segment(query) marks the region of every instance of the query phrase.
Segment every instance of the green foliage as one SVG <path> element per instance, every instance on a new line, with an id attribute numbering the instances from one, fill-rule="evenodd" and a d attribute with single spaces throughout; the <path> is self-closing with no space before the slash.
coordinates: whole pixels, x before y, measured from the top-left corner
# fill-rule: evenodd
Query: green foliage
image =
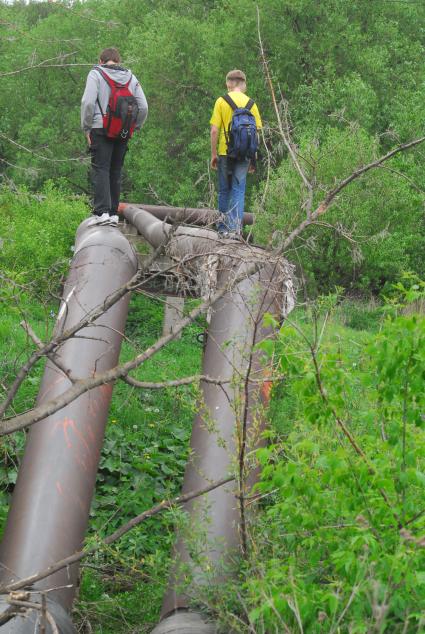
<path id="1" fill-rule="evenodd" d="M 0 235 L 1 239 L 0 256 L 0 266 L 4 283 L 0 288 L 0 299 L 12 300 L 15 295 L 26 290 L 41 298 L 47 297 L 49 291 L 56 294 L 59 281 L 69 262 L 76 229 L 78 225 L 87 214 L 87 208 L 84 201 L 77 197 L 67 197 L 59 190 L 47 183 L 42 193 L 35 196 L 23 190 L 16 194 L 5 188 L 0 189 Z"/>
<path id="2" fill-rule="evenodd" d="M 348 290 L 360 290 L 364 292 L 377 292 L 409 269 L 422 272 L 424 267 L 425 237 L 423 221 L 422 196 L 403 178 L 385 170 L 374 170 L 349 185 L 338 197 L 337 203 L 329 209 L 319 226 L 310 226 L 303 234 L 298 250 L 298 262 L 303 268 L 310 290 L 315 292 L 319 289 L 331 290 L 335 285 L 342 285 Z M 354 128 L 338 129 L 328 127 L 317 140 L 312 142 L 309 134 L 301 141 L 299 151 L 309 166 L 309 175 L 317 184 L 314 208 L 323 200 L 323 191 L 329 190 L 360 165 L 364 165 L 376 159 L 379 151 L 377 140 L 369 136 L 364 130 Z M 277 245 L 303 221 L 305 213 L 302 204 L 305 194 L 300 185 L 300 179 L 291 161 L 287 157 L 273 174 L 265 192 L 265 201 L 262 194 L 257 201 L 257 236 L 266 243 L 272 236 L 272 242 Z M 400 171 L 411 163 L 411 156 L 398 158 Z"/>
<path id="3" fill-rule="evenodd" d="M 149 119 L 142 133 L 132 140 L 125 167 L 123 197 L 154 203 L 159 199 L 178 205 L 214 205 L 214 188 L 208 166 L 209 150 L 208 123 L 214 99 L 224 90 L 223 78 L 231 66 L 246 70 L 249 91 L 261 108 L 268 143 L 246 205 L 258 214 L 254 237 L 264 244 L 279 244 L 305 217 L 301 184 L 277 131 L 275 114 L 259 60 L 256 3 L 260 14 L 261 33 L 276 90 L 289 99 L 294 140 L 302 164 L 317 185 L 315 204 L 340 180 L 400 142 L 422 135 L 425 110 L 423 64 L 425 4 L 418 2 L 341 2 L 337 0 L 239 0 L 157 0 L 65 0 L 58 2 L 0 3 L 0 73 L 6 89 L 1 92 L 0 162 L 6 187 L 0 190 L 1 383 L 9 384 L 33 346 L 18 323 L 27 318 L 39 336 L 46 339 L 51 329 L 61 280 L 70 256 L 76 227 L 88 211 L 85 201 L 68 193 L 87 189 L 88 158 L 79 122 L 79 106 L 86 76 L 103 46 L 118 45 L 124 61 L 140 79 L 150 105 Z M 339 291 L 299 314 L 281 329 L 274 353 L 286 378 L 274 387 L 268 448 L 261 449 L 261 511 L 250 528 L 253 555 L 241 564 L 239 582 L 209 588 L 205 602 L 222 623 L 223 631 L 334 633 L 410 633 L 422 631 L 424 603 L 423 515 L 424 463 L 424 318 L 415 312 L 423 306 L 425 237 L 423 207 L 425 184 L 422 149 L 398 157 L 346 187 L 320 224 L 309 228 L 287 255 L 303 269 L 308 292 L 317 293 L 343 286 L 354 297 L 380 292 L 389 299 L 386 308 L 342 298 Z M 91 518 L 89 541 L 97 540 L 142 510 L 179 491 L 197 395 L 193 389 L 133 392 L 116 384 Z M 150 520 L 110 549 L 98 553 L 84 570 L 79 610 L 97 632 L 148 631 L 158 618 L 176 517 L 170 514 Z M 195 337 L 205 324 L 198 322 L 135 374 L 140 380 L 158 380 L 192 374 L 198 367 L 201 348 Z M 139 295 L 132 300 L 122 359 L 151 344 L 161 332 L 162 306 Z M 1 443 L 0 520 L 3 524 L 24 441 L 24 433 Z M 19 412 L 32 406 L 43 367 L 39 364 L 26 380 L 13 406 Z M 314 339 L 317 365 L 305 343 L 305 337 Z M 333 312 L 322 332 L 320 313 Z M 360 453 L 348 442 L 347 429 Z"/>
<path id="4" fill-rule="evenodd" d="M 419 632 L 425 601 L 422 572 L 425 562 L 420 542 L 424 526 L 421 503 L 425 487 L 424 384 L 425 319 L 417 314 L 386 319 L 378 336 L 365 335 L 360 339 L 331 321 L 326 334 L 315 348 L 316 365 L 303 337 L 313 337 L 311 328 L 302 323 L 287 324 L 281 329 L 275 352 L 286 380 L 275 392 L 274 412 L 280 435 L 267 448 L 260 450 L 259 457 L 263 465 L 262 479 L 258 489 L 268 501 L 253 532 L 255 558 L 250 561 L 243 587 L 248 596 L 249 616 L 256 632 L 297 631 L 297 622 L 302 624 L 305 632 L 381 632 Z M 342 422 L 363 455 L 356 452 L 338 420 Z"/>
<path id="5" fill-rule="evenodd" d="M 47 180 L 60 180 L 80 192 L 87 189 L 88 160 L 84 139 L 79 127 L 79 107 L 86 76 L 103 46 L 119 45 L 124 62 L 139 78 L 149 101 L 149 118 L 141 134 L 132 140 L 123 178 L 123 197 L 148 202 L 164 201 L 181 206 L 215 205 L 213 176 L 209 169 L 209 120 L 214 100 L 224 90 L 223 79 L 229 67 L 242 67 L 248 74 L 248 91 L 259 104 L 267 132 L 271 188 L 260 206 L 254 191 L 266 175 L 268 154 L 264 153 L 256 179 L 250 179 L 247 206 L 263 214 L 265 221 L 258 235 L 266 241 L 285 224 L 286 229 L 302 216 L 299 179 L 291 171 L 276 124 L 276 117 L 258 54 L 257 6 L 249 0 L 231 4 L 224 0 L 181 2 L 141 0 L 88 0 L 84 3 L 66 1 L 2 5 L 0 70 L 9 88 L 0 95 L 1 110 L 0 153 L 7 176 L 37 192 Z M 307 159 L 306 170 L 313 166 L 319 189 L 328 188 L 366 160 L 379 155 L 398 142 L 421 135 L 425 111 L 422 53 L 425 42 L 424 32 L 416 27 L 425 19 L 424 3 L 362 2 L 342 3 L 335 0 L 258 0 L 262 38 L 278 96 L 281 90 L 290 103 L 295 142 Z M 348 188 L 324 222 L 337 226 L 336 230 L 314 227 L 309 232 L 309 248 L 315 240 L 316 251 L 300 254 L 311 288 L 328 292 L 335 284 L 376 293 L 406 268 L 424 276 L 424 242 L 423 195 L 425 184 L 420 151 L 391 161 L 392 172 L 381 169 Z M 340 231 L 352 233 L 357 242 L 345 242 Z M 19 106 L 9 97 L 19 94 Z"/>

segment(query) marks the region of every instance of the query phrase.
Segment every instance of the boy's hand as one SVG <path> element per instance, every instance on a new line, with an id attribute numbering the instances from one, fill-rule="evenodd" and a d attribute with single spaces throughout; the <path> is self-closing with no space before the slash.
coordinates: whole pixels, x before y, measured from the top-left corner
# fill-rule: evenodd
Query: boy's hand
<path id="1" fill-rule="evenodd" d="M 212 156 L 210 164 L 212 169 L 215 170 L 217 169 L 218 164 L 218 160 L 217 156 Z"/>
<path id="2" fill-rule="evenodd" d="M 88 145 L 91 146 L 91 143 L 90 132 L 86 132 L 85 134 L 87 141 Z"/>

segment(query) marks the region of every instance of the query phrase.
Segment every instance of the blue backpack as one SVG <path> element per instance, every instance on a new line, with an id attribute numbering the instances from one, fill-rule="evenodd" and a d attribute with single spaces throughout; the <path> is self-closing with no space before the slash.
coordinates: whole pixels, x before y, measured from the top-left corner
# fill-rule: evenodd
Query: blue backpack
<path id="1" fill-rule="evenodd" d="M 227 94 L 222 97 L 233 110 L 231 122 L 228 133 L 224 130 L 227 146 L 227 156 L 237 160 L 254 159 L 258 148 L 258 136 L 255 118 L 251 111 L 254 101 L 250 98 L 245 107 L 241 108 L 237 106 L 230 96 Z"/>

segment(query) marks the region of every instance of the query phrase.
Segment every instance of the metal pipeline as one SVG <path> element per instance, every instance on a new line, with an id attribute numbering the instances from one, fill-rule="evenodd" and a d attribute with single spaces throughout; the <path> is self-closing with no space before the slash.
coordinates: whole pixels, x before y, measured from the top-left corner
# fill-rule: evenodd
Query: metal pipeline
<path id="1" fill-rule="evenodd" d="M 202 373 L 224 382 L 220 385 L 202 382 L 200 410 L 194 421 L 191 442 L 191 455 L 184 477 L 183 492 L 196 490 L 232 471 L 239 470 L 247 456 L 260 441 L 265 419 L 262 411 L 268 400 L 269 384 L 262 385 L 257 382 L 264 374 L 256 344 L 272 333 L 262 325 L 266 311 L 280 317 L 292 310 L 294 297 L 290 267 L 280 260 L 273 261 L 265 251 L 235 241 L 223 243 L 214 231 L 179 226 L 167 245 L 168 254 L 181 258 L 198 253 L 200 257 L 213 253 L 217 254 L 217 288 L 223 288 L 246 271 L 246 277 L 214 303 L 203 361 Z M 204 526 L 205 509 L 209 509 L 206 527 L 206 547 L 202 554 L 212 565 L 215 576 L 207 578 L 205 571 L 194 567 L 183 539 L 178 537 L 174 552 L 175 564 L 163 602 L 160 623 L 151 634 L 213 634 L 216 630 L 214 624 L 206 622 L 200 614 L 189 612 L 190 602 L 187 594 L 182 593 L 181 567 L 187 565 L 192 568 L 194 585 L 217 583 L 229 574 L 223 562 L 235 561 L 241 550 L 241 530 L 248 517 L 242 516 L 237 485 L 226 485 L 211 492 L 199 500 L 190 502 L 185 506 L 195 530 Z M 159 246 L 170 233 L 171 227 L 152 218 L 146 211 L 127 205 L 123 214 L 153 246 Z M 253 483 L 253 474 L 243 482 L 244 493 Z M 257 272 L 249 275 L 248 268 L 257 261 Z"/>
<path id="2" fill-rule="evenodd" d="M 104 385 L 86 393 L 59 411 L 30 428 L 0 550 L 0 583 L 8 584 L 45 570 L 52 564 L 81 549 L 87 525 L 112 391 L 112 385 Z M 134 275 L 137 269 L 137 259 L 128 241 L 116 228 L 91 226 L 85 220 L 78 228 L 74 255 L 58 315 L 55 332 L 60 333 L 77 323 Z M 68 368 L 71 375 L 82 379 L 111 368 L 117 364 L 127 315 L 129 298 L 128 294 L 92 323 L 65 342 L 58 351 L 62 368 Z M 37 582 L 30 588 L 32 600 L 47 592 L 47 609 L 54 619 L 60 634 L 70 634 L 75 632 L 68 613 L 76 592 L 78 568 L 77 563 Z M 37 401 L 38 405 L 48 402 L 72 386 L 68 376 L 49 360 L 46 365 Z M 41 631 L 54 632 L 50 624 L 42 631 L 39 610 L 29 610 L 26 614 L 13 617 L 0 628 L 1 633 L 28 634 Z M 0 606 L 0 619 L 7 606 Z"/>
<path id="3" fill-rule="evenodd" d="M 235 470 L 239 473 L 241 460 L 249 463 L 248 457 L 261 441 L 265 423 L 264 410 L 267 403 L 267 393 L 261 389 L 261 379 L 264 375 L 258 352 L 252 352 L 258 342 L 271 335 L 271 330 L 263 327 L 263 317 L 266 311 L 277 315 L 280 311 L 277 292 L 274 282 L 275 268 L 266 264 L 259 272 L 246 278 L 214 304 L 201 373 L 223 381 L 222 386 L 201 382 L 202 399 L 199 412 L 194 421 L 191 442 L 191 455 L 186 468 L 182 493 L 199 489 Z M 202 554 L 214 570 L 213 577 L 193 566 L 185 541 L 179 538 L 175 547 L 176 564 L 163 603 L 161 614 L 163 618 L 178 610 L 191 607 L 189 598 L 179 590 L 184 583 L 180 570 L 188 566 L 192 568 L 194 585 L 220 582 L 227 577 L 243 549 L 243 522 L 249 522 L 248 516 L 242 519 L 239 501 L 239 489 L 235 486 L 227 485 L 209 493 L 201 501 L 191 501 L 185 506 L 190 515 L 190 525 L 196 530 L 205 531 L 207 545 Z M 226 284 L 233 271 L 221 270 L 218 281 L 219 288 Z M 244 486 L 245 495 L 253 482 L 246 472 Z M 167 631 L 175 616 L 168 618 Z M 208 509 L 208 520 L 205 526 L 205 509 Z M 161 625 L 155 633 L 162 632 Z"/>
<path id="4" fill-rule="evenodd" d="M 220 215 L 218 210 L 206 208 L 198 208 L 172 207 L 156 205 L 150 205 L 130 203 L 122 203 L 119 208 L 120 214 L 127 205 L 133 207 L 147 211 L 159 220 L 173 220 L 177 215 L 180 221 L 187 224 L 200 225 L 211 225 L 215 223 Z M 243 225 L 252 225 L 254 222 L 254 214 L 245 212 L 243 216 Z"/>

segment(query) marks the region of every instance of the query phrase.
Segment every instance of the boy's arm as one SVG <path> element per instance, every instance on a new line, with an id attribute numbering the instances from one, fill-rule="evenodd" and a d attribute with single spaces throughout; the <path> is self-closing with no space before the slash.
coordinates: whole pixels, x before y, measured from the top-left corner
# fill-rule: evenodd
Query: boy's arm
<path id="1" fill-rule="evenodd" d="M 147 118 L 148 112 L 148 104 L 144 93 L 140 83 L 136 80 L 136 84 L 134 90 L 134 95 L 137 101 L 139 109 L 136 124 L 136 129 L 139 130 L 142 126 Z"/>
<path id="2" fill-rule="evenodd" d="M 83 129 L 87 139 L 90 145 L 90 139 L 89 135 L 92 128 L 94 111 L 99 89 L 99 74 L 93 70 L 88 75 L 85 89 L 81 103 L 81 126 Z"/>
<path id="3" fill-rule="evenodd" d="M 220 108 L 221 103 L 222 99 L 218 98 L 215 103 L 212 115 L 210 121 L 211 129 L 210 133 L 211 145 L 211 169 L 217 169 L 217 145 L 219 137 L 219 133 L 222 122 L 222 116 Z"/>
<path id="4" fill-rule="evenodd" d="M 211 139 L 211 169 L 217 169 L 217 160 L 218 162 L 217 153 L 217 145 L 219 133 L 219 128 L 215 125 L 211 125 L 210 139 Z"/>

